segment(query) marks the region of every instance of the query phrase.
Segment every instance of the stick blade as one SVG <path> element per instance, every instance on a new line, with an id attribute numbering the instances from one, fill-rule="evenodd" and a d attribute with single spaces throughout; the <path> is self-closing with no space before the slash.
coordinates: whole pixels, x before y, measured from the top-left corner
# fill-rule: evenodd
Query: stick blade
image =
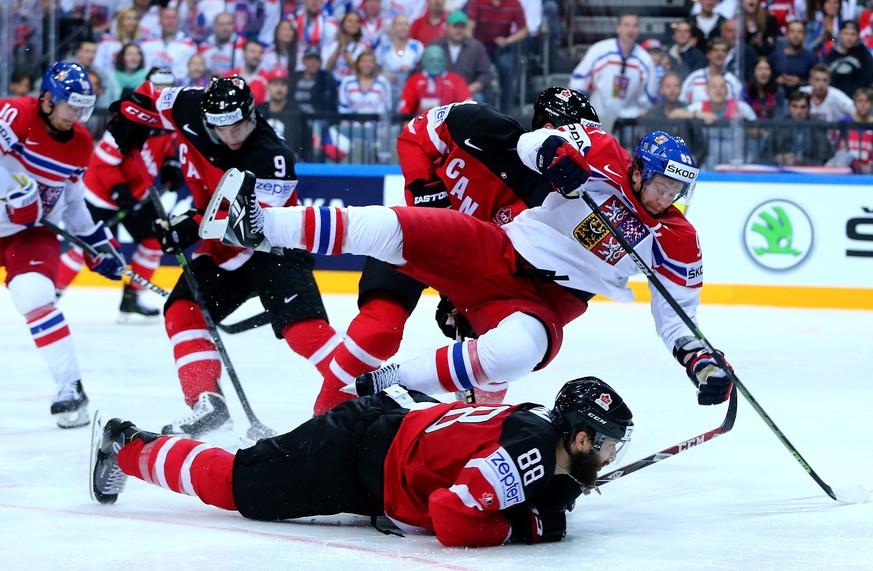
<path id="1" fill-rule="evenodd" d="M 867 489 L 860 485 L 849 486 L 851 487 L 839 488 L 832 488 L 831 490 L 834 494 L 836 500 L 841 503 L 848 504 L 858 504 L 867 502 L 870 498 L 870 494 Z"/>

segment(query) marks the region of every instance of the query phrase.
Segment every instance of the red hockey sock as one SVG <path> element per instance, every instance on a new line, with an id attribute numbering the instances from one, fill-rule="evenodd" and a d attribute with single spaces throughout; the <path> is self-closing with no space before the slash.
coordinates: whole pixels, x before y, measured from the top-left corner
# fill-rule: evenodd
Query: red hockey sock
<path id="1" fill-rule="evenodd" d="M 328 370 L 324 375 L 324 383 L 314 405 L 314 414 L 319 415 L 341 403 L 354 398 L 354 395 L 340 391 L 347 385 L 353 383 L 359 374 L 377 369 L 386 360 L 396 353 L 401 341 L 405 323 L 411 313 L 389 294 L 381 294 L 370 297 L 363 303 L 359 312 L 349 326 L 346 337 L 333 353 Z"/>
<path id="2" fill-rule="evenodd" d="M 221 375 L 221 363 L 220 356 L 209 332 L 200 310 L 194 302 L 189 300 L 178 300 L 167 309 L 165 317 L 165 326 L 173 348 L 179 379 L 186 403 L 193 408 L 200 394 L 204 392 L 220 393 L 218 382 Z"/>
<path id="3" fill-rule="evenodd" d="M 137 249 L 131 258 L 131 267 L 133 271 L 148 280 L 150 281 L 160 263 L 162 252 L 156 239 L 150 237 L 138 245 Z M 144 290 L 143 286 L 135 282 L 131 282 L 131 287 L 137 291 Z"/>
<path id="4" fill-rule="evenodd" d="M 309 360 L 316 368 L 323 377 L 329 372 L 330 356 L 342 340 L 333 328 L 323 319 L 313 318 L 292 323 L 286 326 L 282 333 L 285 340 L 293 351 Z"/>
<path id="5" fill-rule="evenodd" d="M 161 437 L 146 445 L 142 440 L 137 440 L 122 447 L 118 454 L 118 463 L 124 473 L 178 493 L 199 497 L 204 503 L 228 510 L 236 510 L 232 487 L 232 477 L 234 454 L 219 448 L 215 448 L 201 442 L 183 438 Z"/>
<path id="6" fill-rule="evenodd" d="M 55 283 L 55 287 L 60 290 L 66 289 L 75 278 L 84 266 L 84 259 L 82 251 L 74 247 L 60 257 L 60 263 L 58 267 L 58 274 Z"/>

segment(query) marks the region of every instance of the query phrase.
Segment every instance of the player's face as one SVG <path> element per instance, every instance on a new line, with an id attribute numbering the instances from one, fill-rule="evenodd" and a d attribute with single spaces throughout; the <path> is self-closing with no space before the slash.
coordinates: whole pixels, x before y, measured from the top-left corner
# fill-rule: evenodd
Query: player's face
<path id="1" fill-rule="evenodd" d="M 67 101 L 63 100 L 59 101 L 53 108 L 46 98 L 42 103 L 43 111 L 47 113 L 49 126 L 59 132 L 66 132 L 72 129 L 75 122 L 79 121 L 84 122 L 89 118 L 93 110 L 93 107 L 77 107 L 70 105 Z"/>
<path id="2" fill-rule="evenodd" d="M 646 183 L 642 186 L 639 196 L 639 200 L 648 213 L 656 217 L 661 216 L 672 203 L 677 199 L 683 188 L 683 183 L 679 181 L 660 175 L 655 175 Z"/>
<path id="3" fill-rule="evenodd" d="M 255 122 L 251 120 L 247 120 L 228 126 L 215 126 L 214 130 L 219 139 L 232 150 L 238 150 L 242 145 L 254 129 Z"/>

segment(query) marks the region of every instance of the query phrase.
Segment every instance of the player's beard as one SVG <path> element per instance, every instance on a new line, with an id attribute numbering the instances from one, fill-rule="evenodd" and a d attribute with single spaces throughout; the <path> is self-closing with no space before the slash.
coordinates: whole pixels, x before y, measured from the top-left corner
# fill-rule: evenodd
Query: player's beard
<path id="1" fill-rule="evenodd" d="M 571 463 L 569 472 L 580 484 L 590 487 L 594 487 L 599 470 L 603 467 L 603 463 L 597 451 L 592 449 L 587 453 L 574 454 L 571 458 Z"/>

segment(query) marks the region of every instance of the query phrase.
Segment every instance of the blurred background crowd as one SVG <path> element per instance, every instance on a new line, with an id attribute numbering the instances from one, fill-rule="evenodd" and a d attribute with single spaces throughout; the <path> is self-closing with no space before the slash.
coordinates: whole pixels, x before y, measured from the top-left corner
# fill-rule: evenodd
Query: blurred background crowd
<path id="1" fill-rule="evenodd" d="M 213 76 L 242 75 L 251 87 L 261 111 L 303 161 L 395 164 L 394 142 L 405 119 L 435 106 L 470 98 L 489 103 L 527 125 L 534 97 L 548 85 L 567 85 L 587 93 L 607 128 L 629 147 L 654 126 L 684 137 L 705 170 L 750 163 L 784 168 L 827 167 L 836 172 L 873 173 L 873 31 L 870 7 L 857 0 L 485 0 L 6 0 L 0 28 L 0 97 L 38 94 L 37 80 L 50 62 L 64 58 L 85 66 L 100 97 L 89 127 L 99 139 L 109 103 L 138 86 L 151 66 L 170 66 L 179 86 L 205 86 Z"/>

